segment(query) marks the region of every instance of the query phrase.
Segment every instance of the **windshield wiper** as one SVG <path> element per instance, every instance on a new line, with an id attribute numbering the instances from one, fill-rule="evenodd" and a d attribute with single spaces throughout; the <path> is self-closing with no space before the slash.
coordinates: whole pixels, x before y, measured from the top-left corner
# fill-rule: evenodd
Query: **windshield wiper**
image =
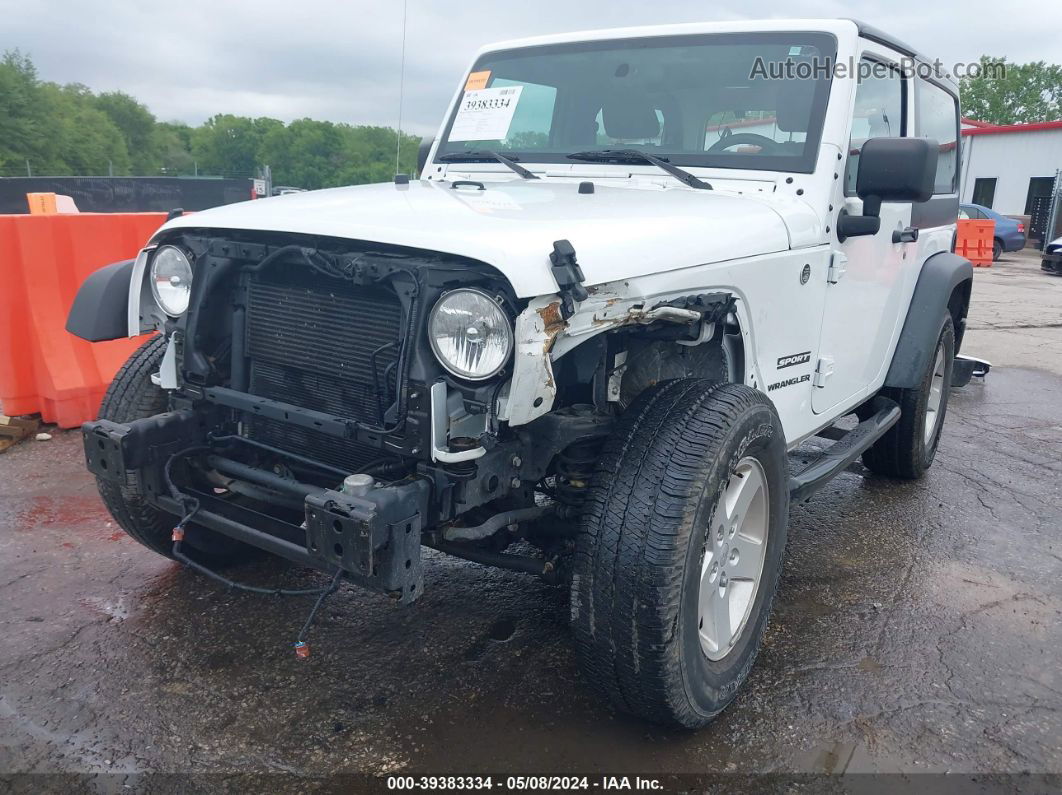
<path id="1" fill-rule="evenodd" d="M 445 162 L 489 162 L 493 160 L 501 163 L 525 179 L 540 179 L 537 175 L 517 164 L 514 157 L 506 156 L 492 150 L 482 150 L 480 151 L 454 152 L 442 155 L 436 159 Z"/>
<path id="2" fill-rule="evenodd" d="M 656 166 L 675 177 L 688 186 L 695 189 L 712 190 L 712 186 L 691 173 L 673 165 L 665 159 L 634 149 L 605 149 L 578 152 L 566 155 L 571 159 L 595 162 L 628 163 L 637 162 L 646 162 Z"/>

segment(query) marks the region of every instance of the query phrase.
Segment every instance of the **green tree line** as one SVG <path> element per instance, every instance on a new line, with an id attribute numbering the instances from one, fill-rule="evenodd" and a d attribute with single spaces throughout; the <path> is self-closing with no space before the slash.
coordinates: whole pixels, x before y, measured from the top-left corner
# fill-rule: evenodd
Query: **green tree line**
<path id="1" fill-rule="evenodd" d="M 80 83 L 61 85 L 40 80 L 31 58 L 15 49 L 0 57 L 0 176 L 67 176 L 100 175 L 184 176 L 192 174 L 253 177 L 261 165 L 271 165 L 274 184 L 313 188 L 384 181 L 393 177 L 396 130 L 385 126 L 358 126 L 304 118 L 286 124 L 278 119 L 218 114 L 196 128 L 181 122 L 159 122 L 144 104 L 121 91 L 96 93 Z M 963 113 L 969 118 L 997 124 L 1021 123 L 1062 118 L 1062 66 L 1040 62 L 1017 64 L 982 55 L 981 65 L 1005 63 L 1004 78 L 964 78 L 961 82 Z M 414 173 L 418 138 L 403 134 L 400 171 Z"/>
<path id="2" fill-rule="evenodd" d="M 965 77 L 960 80 L 961 100 L 963 115 L 975 120 L 1001 125 L 1055 120 L 1062 119 L 1062 66 L 1041 61 L 1022 64 L 1009 63 L 1006 58 L 982 56 L 979 61 L 982 74 L 990 76 Z M 992 75 L 994 65 L 1003 65 L 1003 75 Z"/>
<path id="3" fill-rule="evenodd" d="M 301 118 L 287 124 L 277 119 L 219 114 L 196 127 L 179 122 L 159 122 L 144 104 L 121 91 L 95 93 L 82 84 L 61 85 L 40 80 L 31 58 L 16 50 L 5 52 L 0 62 L 0 176 L 74 176 L 105 175 L 168 176 L 209 175 L 251 177 L 266 163 L 272 168 L 273 185 L 289 185 L 308 189 L 385 181 L 395 172 L 396 131 L 390 127 L 360 126 Z M 419 138 L 403 134 L 400 171 L 414 173 Z"/>

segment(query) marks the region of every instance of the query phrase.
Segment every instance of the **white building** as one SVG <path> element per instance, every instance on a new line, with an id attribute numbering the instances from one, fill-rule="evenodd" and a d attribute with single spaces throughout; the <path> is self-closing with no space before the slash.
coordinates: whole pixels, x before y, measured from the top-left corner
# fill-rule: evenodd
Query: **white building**
<path id="1" fill-rule="evenodd" d="M 985 205 L 1007 216 L 1027 216 L 1033 213 L 1037 197 L 1050 197 L 1056 173 L 1062 166 L 1062 121 L 997 126 L 965 119 L 961 132 L 963 144 L 962 157 L 961 202 Z"/>

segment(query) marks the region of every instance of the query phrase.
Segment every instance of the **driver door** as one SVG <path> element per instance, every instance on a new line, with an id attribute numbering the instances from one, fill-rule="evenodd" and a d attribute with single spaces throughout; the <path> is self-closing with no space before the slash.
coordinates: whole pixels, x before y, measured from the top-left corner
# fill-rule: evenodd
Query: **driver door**
<path id="1" fill-rule="evenodd" d="M 820 355 L 813 377 L 812 409 L 818 414 L 855 402 L 877 378 L 898 325 L 906 273 L 913 265 L 915 257 L 906 255 L 907 245 L 892 243 L 893 232 L 910 226 L 912 207 L 911 203 L 882 203 L 878 234 L 855 237 L 834 244 L 833 265 L 830 269 L 820 342 Z M 862 201 L 854 194 L 861 145 L 870 138 L 905 136 L 907 132 L 909 81 L 887 60 L 864 54 L 853 110 L 850 144 L 845 171 L 843 207 L 852 215 L 862 215 Z"/>

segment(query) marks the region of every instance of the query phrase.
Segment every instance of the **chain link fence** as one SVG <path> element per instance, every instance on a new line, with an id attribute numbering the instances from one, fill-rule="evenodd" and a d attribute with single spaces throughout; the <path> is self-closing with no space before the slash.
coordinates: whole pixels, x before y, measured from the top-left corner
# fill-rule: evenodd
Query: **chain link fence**
<path id="1" fill-rule="evenodd" d="M 254 183 L 250 177 L 94 177 L 0 177 L 0 214 L 28 214 L 27 193 L 54 193 L 70 196 L 81 212 L 166 212 L 175 208 L 196 211 L 250 199 Z"/>

